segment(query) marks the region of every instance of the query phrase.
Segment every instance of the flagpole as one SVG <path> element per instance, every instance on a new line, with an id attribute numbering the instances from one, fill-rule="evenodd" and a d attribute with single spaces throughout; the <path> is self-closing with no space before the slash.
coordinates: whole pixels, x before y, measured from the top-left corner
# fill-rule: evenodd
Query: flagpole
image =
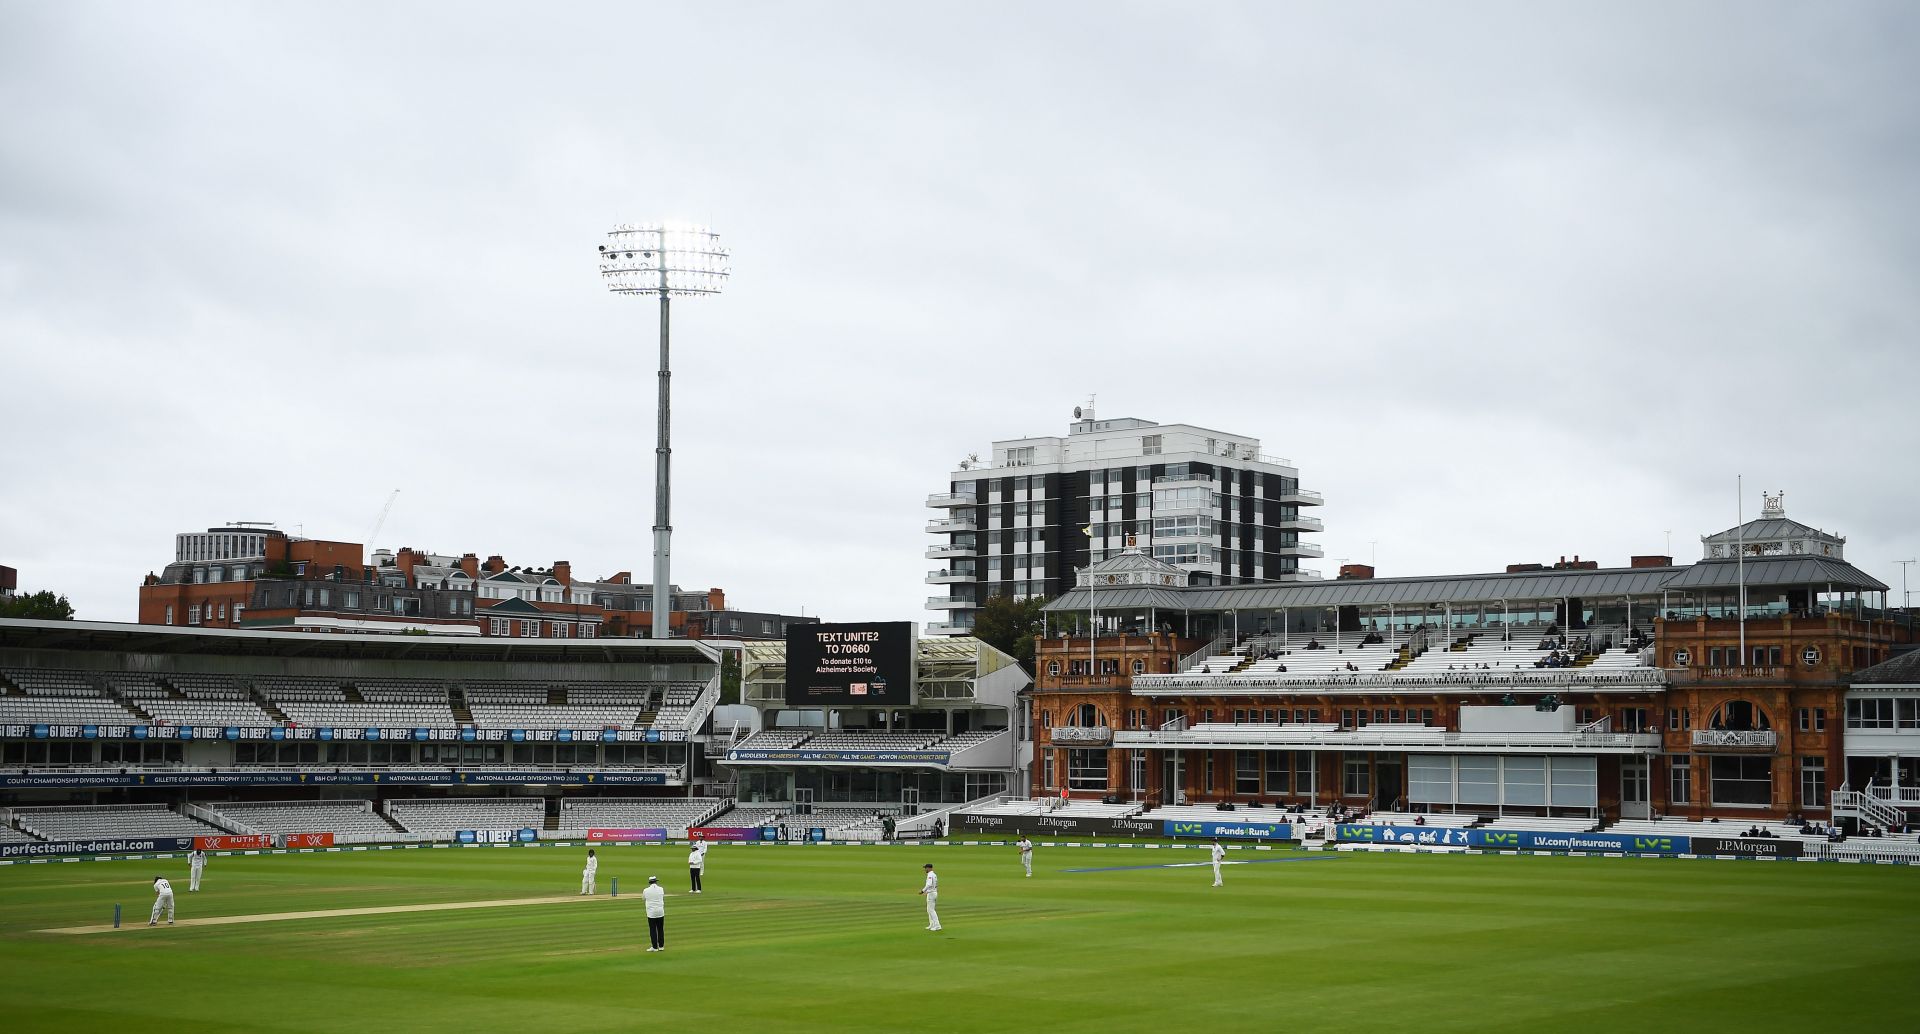
<path id="1" fill-rule="evenodd" d="M 1744 666 L 1748 663 L 1744 629 L 1746 617 L 1746 600 L 1744 582 L 1744 573 L 1743 506 L 1744 502 L 1743 475 L 1737 475 L 1737 520 L 1736 525 L 1737 585 L 1739 649 L 1739 661 L 1737 666 Z"/>

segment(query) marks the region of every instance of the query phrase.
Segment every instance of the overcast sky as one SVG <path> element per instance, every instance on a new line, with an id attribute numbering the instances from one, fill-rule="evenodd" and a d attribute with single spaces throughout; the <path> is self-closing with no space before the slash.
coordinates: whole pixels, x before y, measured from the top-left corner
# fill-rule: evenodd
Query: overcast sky
<path id="1" fill-rule="evenodd" d="M 656 308 L 603 291 L 593 252 L 611 223 L 678 216 L 712 223 L 736 253 L 727 293 L 674 307 L 675 582 L 724 588 L 735 607 L 847 619 L 930 620 L 925 499 L 961 458 L 1005 437 L 1065 434 L 1073 406 L 1097 394 L 1099 412 L 1255 435 L 1326 496 L 1323 568 L 1373 558 L 1382 576 L 1471 572 L 1576 554 L 1620 566 L 1634 552 L 1699 557 L 1699 536 L 1734 524 L 1738 473 L 1753 516 L 1762 488 L 1787 490 L 1788 515 L 1848 536 L 1847 558 L 1900 590 L 1898 559 L 1920 556 L 1914 471 L 1920 342 L 1920 4 L 1326 4 L 104 4 L 0 1 L 0 563 L 20 569 L 21 589 L 65 592 L 85 619 L 133 620 L 140 578 L 171 560 L 174 533 L 252 519 L 317 538 L 364 539 L 394 488 L 402 492 L 374 543 L 650 577 Z"/>

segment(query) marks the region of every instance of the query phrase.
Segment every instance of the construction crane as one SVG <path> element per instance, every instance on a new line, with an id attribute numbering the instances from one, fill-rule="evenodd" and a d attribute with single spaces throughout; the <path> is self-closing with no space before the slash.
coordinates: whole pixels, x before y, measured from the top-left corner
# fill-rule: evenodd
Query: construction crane
<path id="1" fill-rule="evenodd" d="M 395 488 L 387 499 L 365 540 L 365 547 L 370 550 L 374 547 L 375 539 L 383 527 L 400 493 L 400 489 Z"/>

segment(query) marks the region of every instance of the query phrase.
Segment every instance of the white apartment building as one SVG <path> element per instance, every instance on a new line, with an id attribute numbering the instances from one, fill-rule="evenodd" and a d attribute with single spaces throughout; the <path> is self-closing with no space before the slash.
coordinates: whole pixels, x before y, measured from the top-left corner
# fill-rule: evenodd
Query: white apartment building
<path id="1" fill-rule="evenodd" d="M 925 555 L 946 564 L 925 577 L 947 594 L 927 599 L 927 608 L 942 614 L 925 629 L 931 635 L 970 633 L 981 603 L 994 595 L 1053 597 L 1072 588 L 1077 570 L 1130 547 L 1187 571 L 1193 584 L 1234 584 L 1318 579 L 1319 572 L 1298 566 L 1301 558 L 1321 557 L 1324 551 L 1299 536 L 1323 530 L 1320 520 L 1302 514 L 1302 508 L 1322 505 L 1320 494 L 1300 488 L 1298 470 L 1285 458 L 1265 454 L 1258 439 L 1185 424 L 1161 424 L 1136 418 L 1098 419 L 1090 409 L 1077 409 L 1067 436 L 997 440 L 987 462 L 973 456 L 949 474 L 948 490 L 928 496 L 927 505 L 940 513 L 925 529 L 938 538 Z"/>

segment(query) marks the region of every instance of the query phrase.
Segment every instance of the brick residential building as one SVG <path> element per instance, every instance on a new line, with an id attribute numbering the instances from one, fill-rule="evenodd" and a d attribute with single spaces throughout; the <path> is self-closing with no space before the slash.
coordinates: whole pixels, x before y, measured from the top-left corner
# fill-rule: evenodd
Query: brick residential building
<path id="1" fill-rule="evenodd" d="M 651 630 L 651 585 L 636 585 L 627 571 L 597 581 L 576 578 L 564 559 L 547 567 L 509 566 L 501 556 L 442 555 L 409 547 L 375 550 L 369 559 L 360 543 L 292 537 L 265 524 L 239 524 L 176 536 L 176 560 L 141 584 L 138 620 L 144 624 L 366 633 L 462 635 L 556 638 L 643 637 Z M 669 625 L 675 638 L 779 638 L 790 623 L 814 621 L 818 618 L 729 610 L 723 589 L 683 591 L 675 587 Z"/>

